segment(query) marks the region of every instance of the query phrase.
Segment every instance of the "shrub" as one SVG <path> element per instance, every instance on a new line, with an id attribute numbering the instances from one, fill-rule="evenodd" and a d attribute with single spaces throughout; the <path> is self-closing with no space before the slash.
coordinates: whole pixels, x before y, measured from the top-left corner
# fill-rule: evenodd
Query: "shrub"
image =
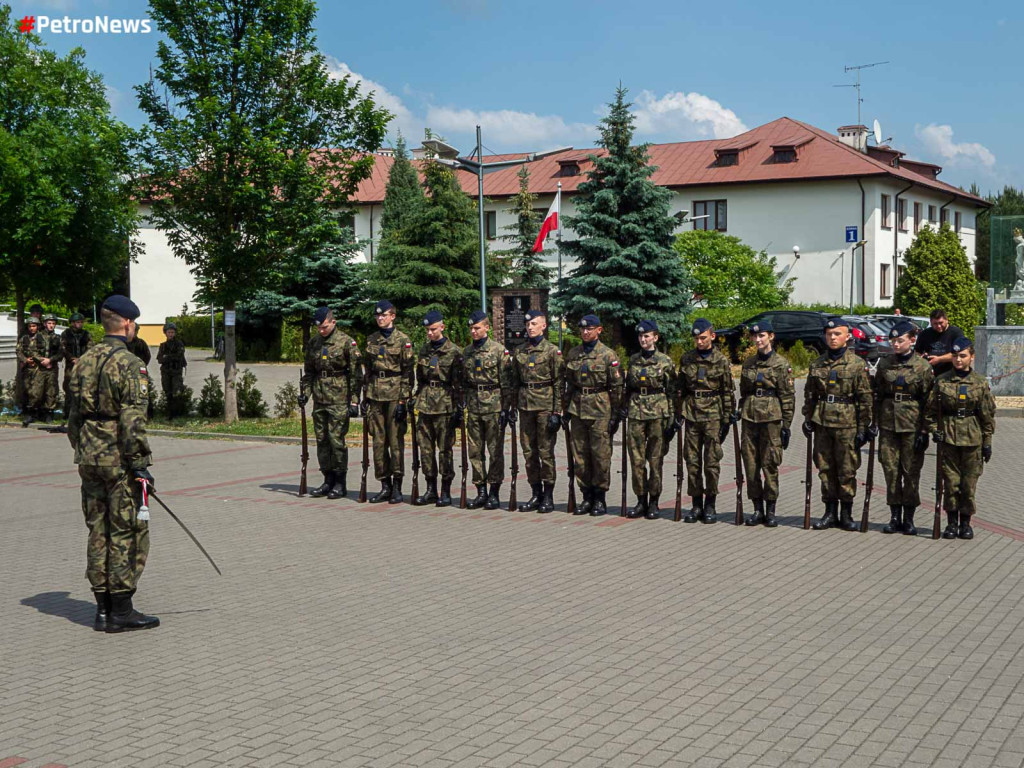
<path id="1" fill-rule="evenodd" d="M 224 411 L 224 392 L 219 377 L 212 373 L 205 378 L 198 405 L 198 411 L 201 416 L 211 418 L 223 417 Z"/>
<path id="2" fill-rule="evenodd" d="M 5 383 L 0 379 L 0 410 L 14 409 L 14 399 L 15 380 L 13 379 Z"/>
<path id="3" fill-rule="evenodd" d="M 254 418 L 265 418 L 268 414 L 268 406 L 257 386 L 257 379 L 250 369 L 246 368 L 242 372 L 237 384 L 237 396 L 239 415 L 243 417 Z"/>
<path id="4" fill-rule="evenodd" d="M 275 400 L 274 413 L 277 418 L 289 418 L 295 415 L 297 408 L 298 389 L 293 383 L 289 381 L 279 388 L 275 394 Z"/>
<path id="5" fill-rule="evenodd" d="M 187 417 L 193 414 L 197 408 L 193 389 L 184 385 L 183 387 L 175 397 L 175 413 L 176 417 Z M 162 390 L 157 405 L 157 409 L 168 418 L 170 418 L 170 398 L 166 391 Z"/>
<path id="6" fill-rule="evenodd" d="M 166 318 L 167 321 L 174 322 L 177 327 L 177 337 L 188 347 L 194 347 L 209 348 L 211 339 L 210 330 L 210 317 L 208 313 L 204 315 L 190 315 Z M 223 334 L 223 312 L 218 312 L 215 317 L 216 334 Z"/>
<path id="7" fill-rule="evenodd" d="M 794 372 L 802 372 L 808 370 L 810 365 L 817 356 L 813 350 L 809 350 L 804 346 L 803 342 L 798 340 L 787 349 L 783 348 L 779 348 L 779 353 L 788 360 Z"/>

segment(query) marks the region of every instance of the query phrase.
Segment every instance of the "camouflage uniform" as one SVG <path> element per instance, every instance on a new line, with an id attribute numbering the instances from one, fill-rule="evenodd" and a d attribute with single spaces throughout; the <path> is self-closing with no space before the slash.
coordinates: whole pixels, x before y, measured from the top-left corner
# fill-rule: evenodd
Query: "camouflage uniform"
<path id="1" fill-rule="evenodd" d="M 519 412 L 520 438 L 527 478 L 534 492 L 534 496 L 539 498 L 546 490 L 553 490 L 556 474 L 554 452 L 558 432 L 548 430 L 549 418 L 561 409 L 560 394 L 563 388 L 563 363 L 560 349 L 543 337 L 535 346 L 529 339 L 514 351 L 512 371 L 516 406 Z M 528 502 L 519 508 L 525 511 L 531 507 Z"/>
<path id="2" fill-rule="evenodd" d="M 28 333 L 22 336 L 18 344 L 16 352 L 18 361 L 22 365 L 23 377 L 24 407 L 29 414 L 42 414 L 48 416 L 57 406 L 59 362 L 63 357 L 59 336 L 41 328 L 34 334 Z M 49 357 L 51 367 L 45 368 L 41 361 Z"/>
<path id="3" fill-rule="evenodd" d="M 847 346 L 835 358 L 826 351 L 811 364 L 806 383 L 802 413 L 805 421 L 813 425 L 813 459 L 819 475 L 822 499 L 826 507 L 825 517 L 815 526 L 818 530 L 834 525 L 841 506 L 840 526 L 848 530 L 857 530 L 852 520 L 852 502 L 856 494 L 856 475 L 862 458 L 856 442 L 857 434 L 867 434 L 871 421 L 873 399 L 870 380 L 865 363 Z"/>
<path id="4" fill-rule="evenodd" d="M 788 361 L 773 350 L 769 355 L 754 354 L 743 362 L 740 377 L 739 417 L 742 423 L 741 452 L 747 486 L 747 495 L 755 504 L 755 514 L 752 525 L 760 522 L 760 506 L 769 501 L 770 516 L 765 519 L 766 523 L 774 518 L 774 505 L 779 495 L 778 470 L 783 457 L 782 430 L 789 430 L 795 414 L 795 395 L 793 373 Z"/>
<path id="5" fill-rule="evenodd" d="M 92 344 L 91 334 L 83 328 L 78 330 L 69 327 L 61 334 L 60 339 L 63 359 L 65 363 L 63 382 L 62 387 L 65 399 L 65 417 L 69 406 L 70 393 L 69 389 L 72 371 L 75 362 Z"/>
<path id="6" fill-rule="evenodd" d="M 131 471 L 146 469 L 152 462 L 146 435 L 146 411 L 150 392 L 147 371 L 137 357 L 129 353 L 122 337 L 107 336 L 100 344 L 92 346 L 80 358 L 72 373 L 68 434 L 82 481 L 82 506 L 89 532 L 87 576 L 94 592 L 133 593 L 145 566 L 150 545 L 148 522 L 137 518 L 138 485 L 132 481 Z"/>
<path id="7" fill-rule="evenodd" d="M 461 389 L 462 353 L 449 339 L 442 337 L 440 344 L 434 344 L 428 340 L 421 348 L 416 360 L 417 393 L 414 401 L 417 414 L 416 439 L 428 491 L 417 503 L 433 503 L 438 501 L 437 481 L 439 474 L 442 482 L 441 500 L 447 498 L 446 504 L 450 504 L 450 486 L 455 475 L 453 450 L 456 428 L 452 421 L 455 414 L 461 415 L 462 396 Z"/>
<path id="8" fill-rule="evenodd" d="M 179 409 L 178 404 L 184 385 L 184 370 L 187 365 L 185 344 L 179 339 L 175 338 L 164 341 L 160 344 L 158 349 L 157 360 L 161 368 L 161 378 L 162 390 L 167 400 L 168 415 L 173 417 Z"/>
<path id="9" fill-rule="evenodd" d="M 925 429 L 941 437 L 941 444 L 944 505 L 947 516 L 947 529 L 943 534 L 944 538 L 970 538 L 974 535 L 969 523 L 976 510 L 974 497 L 978 480 L 982 474 L 984 463 L 991 454 L 992 439 L 995 429 L 995 402 L 985 377 L 972 370 L 964 377 L 952 370 L 937 377 L 928 398 L 924 420 Z"/>
<path id="10" fill-rule="evenodd" d="M 136 355 L 147 367 L 151 361 L 151 349 L 146 341 L 137 336 L 126 344 L 129 351 Z M 152 385 L 152 379 L 150 376 L 150 384 Z M 151 391 L 153 386 L 150 386 Z"/>
<path id="11" fill-rule="evenodd" d="M 633 490 L 643 506 L 634 510 L 634 517 L 655 509 L 663 488 L 663 467 L 666 444 L 665 432 L 672 419 L 672 404 L 676 398 L 675 365 L 668 355 L 655 350 L 649 355 L 642 352 L 630 356 L 625 382 L 625 406 L 628 415 L 626 436 Z"/>
<path id="12" fill-rule="evenodd" d="M 391 491 L 393 482 L 400 487 L 404 471 L 404 437 L 407 423 L 395 419 L 399 404 L 411 398 L 414 379 L 415 359 L 411 341 L 407 335 L 395 328 L 388 337 L 378 330 L 368 337 L 364 354 L 364 392 L 367 403 L 364 424 L 373 440 L 374 476 Z"/>
<path id="13" fill-rule="evenodd" d="M 886 479 L 887 501 L 893 517 L 885 532 L 911 532 L 915 511 L 920 504 L 919 483 L 925 455 L 924 445 L 918 442 L 924 432 L 923 419 L 924 406 L 935 378 L 931 365 L 912 351 L 903 357 L 889 355 L 880 360 L 873 380 L 874 394 L 874 425 L 880 429 L 878 456 Z"/>
<path id="14" fill-rule="evenodd" d="M 490 483 L 493 495 L 497 500 L 497 489 L 504 479 L 503 432 L 500 422 L 500 412 L 510 409 L 513 396 L 512 385 L 512 360 L 510 352 L 492 338 L 488 337 L 478 342 L 471 343 L 463 351 L 463 366 L 462 377 L 466 410 L 465 415 L 469 458 L 472 466 L 472 481 L 478 488 L 478 499 L 485 484 Z M 491 508 L 496 509 L 498 505 L 496 500 Z"/>
<path id="15" fill-rule="evenodd" d="M 678 372 L 678 396 L 677 417 L 685 420 L 685 429 L 683 451 L 687 469 L 687 492 L 694 500 L 693 509 L 683 520 L 690 523 L 702 518 L 706 522 L 715 522 L 716 506 L 721 460 L 723 456 L 720 434 L 723 427 L 729 423 L 735 408 L 734 384 L 729 360 L 716 346 L 705 356 L 695 349 L 685 353 L 680 360 Z"/>
<path id="16" fill-rule="evenodd" d="M 303 393 L 311 393 L 313 401 L 312 418 L 317 447 L 317 458 L 320 471 L 324 474 L 326 487 L 320 495 L 328 494 L 337 482 L 341 487 L 334 498 L 347 492 L 348 451 L 346 439 L 349 428 L 350 402 L 358 399 L 361 368 L 360 354 L 356 342 L 336 326 L 326 337 L 314 332 L 307 347 L 300 384 Z"/>

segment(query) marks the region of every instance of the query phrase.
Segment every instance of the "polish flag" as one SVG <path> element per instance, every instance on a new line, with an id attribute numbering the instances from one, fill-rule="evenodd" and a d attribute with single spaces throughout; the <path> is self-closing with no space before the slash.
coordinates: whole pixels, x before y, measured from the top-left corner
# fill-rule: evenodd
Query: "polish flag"
<path id="1" fill-rule="evenodd" d="M 536 240 L 532 248 L 532 252 L 539 252 L 543 250 L 543 242 L 550 233 L 559 229 L 559 220 L 560 198 L 561 190 L 559 190 L 546 215 Z"/>

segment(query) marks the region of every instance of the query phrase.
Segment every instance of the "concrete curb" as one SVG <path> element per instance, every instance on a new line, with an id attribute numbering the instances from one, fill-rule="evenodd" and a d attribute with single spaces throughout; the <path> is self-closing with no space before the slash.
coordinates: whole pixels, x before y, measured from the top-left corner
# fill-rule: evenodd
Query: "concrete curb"
<path id="1" fill-rule="evenodd" d="M 997 418 L 1024 418 L 1024 409 L 1020 408 L 997 408 L 995 414 Z"/>

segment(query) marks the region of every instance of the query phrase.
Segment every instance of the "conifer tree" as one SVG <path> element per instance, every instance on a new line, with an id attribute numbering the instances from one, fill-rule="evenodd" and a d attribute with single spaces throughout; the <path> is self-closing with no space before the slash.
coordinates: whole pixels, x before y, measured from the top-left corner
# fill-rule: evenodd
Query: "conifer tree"
<path id="1" fill-rule="evenodd" d="M 500 236 L 500 240 L 511 245 L 508 249 L 493 252 L 494 257 L 502 262 L 514 285 L 523 288 L 549 288 L 554 271 L 544 263 L 544 255 L 550 252 L 545 250 L 536 253 L 532 250 L 539 231 L 539 216 L 534 209 L 537 197 L 529 191 L 529 181 L 530 175 L 527 165 L 522 165 L 518 173 L 519 191 L 511 201 L 512 205 L 507 210 L 516 220 L 502 229 L 510 234 Z"/>
<path id="2" fill-rule="evenodd" d="M 672 244 L 677 221 L 669 214 L 671 192 L 650 182 L 655 167 L 650 166 L 646 145 L 631 146 L 634 130 L 634 119 L 625 98 L 627 90 L 620 86 L 607 116 L 599 123 L 601 154 L 592 156 L 593 167 L 573 198 L 577 214 L 566 218 L 566 226 L 577 234 L 578 240 L 562 240 L 562 249 L 578 264 L 561 284 L 554 303 L 571 320 L 595 311 L 612 331 L 611 341 L 633 339 L 632 327 L 645 318 L 656 319 L 664 338 L 673 339 L 681 335 L 684 315 L 691 305 L 692 290 L 688 275 Z"/>
<path id="3" fill-rule="evenodd" d="M 417 173 L 409 159 L 406 142 L 400 132 L 396 142 L 394 155 L 387 182 L 380 221 L 382 242 L 395 232 L 403 228 L 412 214 L 423 201 L 424 197 Z"/>

